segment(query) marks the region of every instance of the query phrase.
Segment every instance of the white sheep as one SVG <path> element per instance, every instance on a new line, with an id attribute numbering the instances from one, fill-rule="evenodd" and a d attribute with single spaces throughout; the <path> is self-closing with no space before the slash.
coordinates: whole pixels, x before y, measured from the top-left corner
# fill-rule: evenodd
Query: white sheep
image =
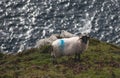
<path id="1" fill-rule="evenodd" d="M 89 39 L 88 35 L 81 35 L 83 36 L 79 36 L 68 38 L 58 39 L 53 42 L 52 45 L 52 50 L 51 55 L 53 59 L 52 59 L 54 64 L 55 61 L 56 63 L 56 58 L 63 56 L 66 56 L 75 55 L 75 60 L 78 60 L 79 62 L 80 58 L 80 54 L 86 50 L 88 46 L 89 40 Z"/>

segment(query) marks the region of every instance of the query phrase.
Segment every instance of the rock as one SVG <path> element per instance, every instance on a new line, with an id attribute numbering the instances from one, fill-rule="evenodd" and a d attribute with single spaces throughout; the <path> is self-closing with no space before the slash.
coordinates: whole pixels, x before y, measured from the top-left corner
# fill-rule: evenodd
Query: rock
<path id="1" fill-rule="evenodd" d="M 35 48 L 41 48 L 39 47 L 43 46 L 47 44 L 50 44 L 52 42 L 47 38 L 43 39 L 40 39 L 40 40 L 36 42 Z"/>
<path id="2" fill-rule="evenodd" d="M 56 40 L 57 39 L 62 38 L 66 38 L 73 37 L 75 35 L 73 34 L 72 34 L 66 31 L 62 30 L 61 34 L 54 34 L 49 37 L 50 38 L 41 39 L 36 42 L 35 48 L 41 48 L 39 47 L 47 45 L 52 44 L 52 42 Z"/>
<path id="3" fill-rule="evenodd" d="M 74 36 L 74 34 L 72 34 L 64 30 L 63 29 L 60 35 L 61 38 L 69 38 Z"/>
<path id="4" fill-rule="evenodd" d="M 42 46 L 49 45 L 50 44 L 57 39 L 56 35 L 51 35 L 49 38 L 41 39 L 40 40 L 36 42 L 35 48 L 40 48 Z"/>
<path id="5" fill-rule="evenodd" d="M 52 42 L 56 40 L 57 39 L 58 39 L 57 35 L 51 35 L 48 39 Z"/>

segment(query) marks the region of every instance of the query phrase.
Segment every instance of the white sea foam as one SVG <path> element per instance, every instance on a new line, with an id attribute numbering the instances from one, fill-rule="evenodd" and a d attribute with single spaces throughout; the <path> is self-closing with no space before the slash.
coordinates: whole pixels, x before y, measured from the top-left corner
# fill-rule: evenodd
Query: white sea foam
<path id="1" fill-rule="evenodd" d="M 21 44 L 19 49 L 18 52 L 18 53 L 23 51 L 25 46 L 22 44 Z"/>
<path id="2" fill-rule="evenodd" d="M 60 33 L 63 29 L 67 31 L 69 31 L 74 34 L 85 33 L 90 33 L 95 37 L 99 39 L 104 40 L 108 42 L 112 42 L 118 44 L 120 44 L 120 33 L 119 35 L 120 29 L 119 20 L 120 18 L 119 13 L 120 15 L 119 7 L 119 1 L 117 0 L 101 0 L 103 1 L 92 0 L 86 1 L 88 0 L 81 1 L 83 0 L 44 0 L 38 1 L 40 0 L 16 0 L 18 1 L 12 0 L 8 0 L 6 3 L 5 0 L 1 0 L 0 3 L 1 7 L 0 8 L 0 15 L 1 13 L 0 20 L 0 42 L 2 50 L 7 52 L 10 51 L 14 52 L 19 51 L 19 52 L 23 50 L 31 47 L 34 46 L 36 40 L 41 39 L 39 38 L 44 38 L 54 33 Z"/>
<path id="3" fill-rule="evenodd" d="M 43 37 L 45 37 L 46 33 L 45 29 L 44 31 L 43 29 L 42 36 Z"/>
<path id="4" fill-rule="evenodd" d="M 120 43 L 120 39 L 119 39 L 114 43 Z"/>
<path id="5" fill-rule="evenodd" d="M 90 17 L 90 16 L 87 12 L 86 15 L 86 19 L 83 19 L 84 25 L 82 29 L 80 27 L 80 30 L 82 34 L 85 33 L 90 33 L 91 31 L 92 26 L 91 22 L 92 22 L 96 14 L 96 13 L 95 11 L 92 17 Z"/>

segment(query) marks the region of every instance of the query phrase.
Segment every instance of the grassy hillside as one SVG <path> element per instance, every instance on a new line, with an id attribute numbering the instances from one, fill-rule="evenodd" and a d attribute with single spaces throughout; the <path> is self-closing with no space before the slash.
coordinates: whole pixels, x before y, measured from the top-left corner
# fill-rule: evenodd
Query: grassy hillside
<path id="1" fill-rule="evenodd" d="M 33 49 L 25 51 L 16 55 L 5 55 L 1 53 L 0 56 L 0 78 L 120 78 L 120 47 L 110 44 L 99 41 L 95 39 L 91 39 L 90 42 L 88 50 L 81 55 L 81 62 L 74 62 L 73 57 L 73 56 L 68 58 L 67 56 L 58 59 L 58 63 L 57 65 L 53 65 L 51 62 L 51 59 L 49 50 L 49 46 L 45 46 L 39 49 Z"/>

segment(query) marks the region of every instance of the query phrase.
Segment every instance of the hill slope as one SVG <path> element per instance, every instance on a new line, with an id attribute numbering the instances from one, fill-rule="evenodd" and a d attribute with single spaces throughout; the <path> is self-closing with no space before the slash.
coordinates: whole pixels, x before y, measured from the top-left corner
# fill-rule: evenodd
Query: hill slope
<path id="1" fill-rule="evenodd" d="M 58 63 L 57 65 L 53 65 L 51 62 L 51 59 L 49 51 L 49 46 L 45 46 L 39 49 L 34 49 L 28 50 L 18 54 L 14 55 L 5 55 L 1 53 L 0 54 L 0 78 L 120 78 L 120 47 L 111 44 L 105 43 L 95 39 L 91 39 L 90 42 L 88 50 L 81 55 L 81 62 L 74 62 L 73 57 L 74 56 L 67 58 L 69 57 L 63 57 L 58 59 Z"/>

